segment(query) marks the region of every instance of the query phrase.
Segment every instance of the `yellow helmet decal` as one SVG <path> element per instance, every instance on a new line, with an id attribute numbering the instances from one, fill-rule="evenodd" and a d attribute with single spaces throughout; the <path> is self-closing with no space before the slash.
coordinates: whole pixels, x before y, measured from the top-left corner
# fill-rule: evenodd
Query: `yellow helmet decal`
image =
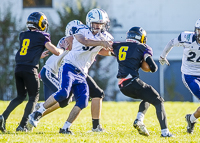
<path id="1" fill-rule="evenodd" d="M 39 23 L 38 24 L 42 31 L 44 31 L 46 27 L 44 27 L 46 26 L 42 27 L 42 21 L 44 20 L 44 16 L 42 15 L 40 18 Z"/>
<path id="2" fill-rule="evenodd" d="M 146 35 L 146 32 L 144 31 L 141 38 L 141 43 L 144 43 L 144 39 Z"/>

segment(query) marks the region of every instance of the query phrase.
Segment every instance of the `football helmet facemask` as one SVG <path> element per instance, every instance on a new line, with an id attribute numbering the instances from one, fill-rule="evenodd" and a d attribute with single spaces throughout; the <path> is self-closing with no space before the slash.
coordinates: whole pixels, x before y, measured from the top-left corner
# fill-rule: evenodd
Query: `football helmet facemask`
<path id="1" fill-rule="evenodd" d="M 66 36 L 70 36 L 70 35 L 74 34 L 77 29 L 76 27 L 79 25 L 83 24 L 81 21 L 77 20 L 72 20 L 74 21 L 70 21 L 67 25 L 65 30 L 65 34 Z"/>
<path id="2" fill-rule="evenodd" d="M 200 41 L 200 19 L 198 19 L 195 24 L 195 31 L 194 29 L 195 35 L 197 40 Z"/>
<path id="3" fill-rule="evenodd" d="M 46 16 L 41 12 L 34 12 L 32 13 L 28 16 L 28 17 L 26 25 L 28 29 L 33 28 L 37 29 L 41 31 L 47 31 L 48 29 L 48 21 Z"/>
<path id="4" fill-rule="evenodd" d="M 86 18 L 86 24 L 90 29 L 93 32 L 97 32 L 95 31 L 101 32 L 110 30 L 109 29 L 110 24 L 109 26 L 110 21 L 108 15 L 105 11 L 101 9 L 96 8 L 91 10 L 90 10 L 87 15 Z M 96 29 L 93 27 L 93 23 L 97 23 L 102 24 L 102 28 L 100 29 Z"/>
<path id="5" fill-rule="evenodd" d="M 133 27 L 127 32 L 126 41 L 132 41 L 132 39 L 141 42 L 139 43 L 144 43 L 145 44 L 147 40 L 146 31 L 141 27 Z"/>

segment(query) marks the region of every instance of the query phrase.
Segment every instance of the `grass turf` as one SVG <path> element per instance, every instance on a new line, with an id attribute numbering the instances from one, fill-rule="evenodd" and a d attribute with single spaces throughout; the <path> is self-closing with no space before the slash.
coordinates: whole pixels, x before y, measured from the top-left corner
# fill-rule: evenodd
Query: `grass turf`
<path id="1" fill-rule="evenodd" d="M 57 110 L 41 119 L 39 123 L 37 128 L 34 128 L 33 132 L 24 133 L 15 131 L 22 117 L 24 110 L 24 108 L 27 102 L 24 102 L 14 110 L 10 115 L 7 121 L 6 127 L 8 131 L 7 133 L 0 133 L 0 142 L 35 142 L 39 143 L 48 142 L 63 142 L 78 143 L 82 142 L 91 143 L 126 143 L 135 142 L 144 143 L 163 142 L 161 143 L 170 142 L 192 142 L 200 142 L 200 137 L 199 139 L 200 132 L 198 122 L 195 127 L 195 132 L 192 134 L 187 134 L 186 129 L 187 124 L 185 120 L 185 115 L 189 113 L 193 113 L 199 105 L 198 103 L 182 102 L 165 102 L 164 104 L 167 115 L 168 123 L 168 127 L 171 132 L 177 136 L 174 138 L 161 138 L 160 135 L 161 135 L 160 128 L 156 115 L 155 108 L 151 105 L 147 112 L 145 116 L 144 122 L 151 136 L 146 137 L 139 135 L 137 131 L 133 126 L 133 121 L 135 120 L 138 110 L 139 102 L 103 102 L 102 113 L 101 120 L 100 121 L 103 127 L 108 132 L 104 133 L 97 133 L 89 132 L 92 127 L 92 123 L 90 110 L 90 102 L 87 108 L 83 110 L 77 119 L 73 124 L 71 128 L 75 135 L 58 134 L 60 127 L 61 129 L 75 103 L 73 102 L 67 107 Z M 0 114 L 4 111 L 9 103 L 8 101 L 0 101 Z"/>

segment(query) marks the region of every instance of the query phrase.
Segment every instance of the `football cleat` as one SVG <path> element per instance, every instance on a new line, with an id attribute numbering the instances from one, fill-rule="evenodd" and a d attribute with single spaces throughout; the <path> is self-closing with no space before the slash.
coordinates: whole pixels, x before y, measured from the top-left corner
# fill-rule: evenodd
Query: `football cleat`
<path id="1" fill-rule="evenodd" d="M 188 114 L 185 116 L 186 120 L 187 124 L 188 124 L 187 128 L 187 132 L 191 134 L 192 134 L 194 130 L 194 126 L 196 122 L 192 123 L 190 120 L 190 118 L 191 114 Z"/>
<path id="2" fill-rule="evenodd" d="M 36 128 L 40 118 L 42 117 L 42 114 L 40 112 L 36 111 L 34 112 L 29 115 L 29 120 L 30 124 L 31 124 Z"/>
<path id="3" fill-rule="evenodd" d="M 6 128 L 5 125 L 6 123 L 4 119 L 3 115 L 0 115 L 0 129 L 2 132 L 6 132 Z"/>
<path id="4" fill-rule="evenodd" d="M 173 134 L 169 132 L 167 135 L 165 135 L 161 134 L 161 137 L 175 137 L 175 135 L 173 135 Z"/>
<path id="5" fill-rule="evenodd" d="M 73 132 L 68 129 L 70 128 L 64 129 L 60 128 L 60 129 L 59 133 L 64 134 L 74 135 L 74 133 Z"/>
<path id="6" fill-rule="evenodd" d="M 34 127 L 30 122 L 30 120 L 28 119 L 26 127 L 28 131 L 33 131 L 33 127 Z"/>
<path id="7" fill-rule="evenodd" d="M 33 112 L 37 111 L 40 107 L 40 104 L 42 103 L 36 103 L 34 108 Z"/>
<path id="8" fill-rule="evenodd" d="M 145 123 L 143 123 L 137 119 L 136 119 L 133 124 L 134 128 L 136 128 L 138 131 L 140 135 L 149 136 L 149 133 L 144 124 Z"/>
<path id="9" fill-rule="evenodd" d="M 16 129 L 17 132 L 27 132 L 28 131 L 26 127 L 23 128 L 22 126 L 18 126 Z"/>
<path id="10" fill-rule="evenodd" d="M 96 129 L 93 129 L 92 127 L 92 132 L 106 132 L 105 129 L 103 129 L 101 125 L 98 125 Z"/>

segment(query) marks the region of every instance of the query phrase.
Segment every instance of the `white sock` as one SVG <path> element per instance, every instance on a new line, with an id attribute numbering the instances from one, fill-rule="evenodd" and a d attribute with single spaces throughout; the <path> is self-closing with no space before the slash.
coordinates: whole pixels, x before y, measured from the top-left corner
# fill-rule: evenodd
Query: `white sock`
<path id="1" fill-rule="evenodd" d="M 165 136 L 169 133 L 169 129 L 167 127 L 166 129 L 162 129 L 161 132 L 162 135 Z"/>
<path id="2" fill-rule="evenodd" d="M 193 123 L 198 119 L 194 117 L 194 115 L 193 113 L 190 117 L 191 124 L 192 123 Z"/>
<path id="3" fill-rule="evenodd" d="M 142 112 L 138 112 L 137 117 L 136 117 L 139 121 L 143 122 L 144 118 L 144 114 Z"/>
<path id="4" fill-rule="evenodd" d="M 62 129 L 66 129 L 71 127 L 72 123 L 71 123 L 67 121 L 66 121 Z"/>
<path id="5" fill-rule="evenodd" d="M 43 114 L 46 110 L 43 105 L 45 103 L 41 103 L 40 107 L 37 111 Z"/>

